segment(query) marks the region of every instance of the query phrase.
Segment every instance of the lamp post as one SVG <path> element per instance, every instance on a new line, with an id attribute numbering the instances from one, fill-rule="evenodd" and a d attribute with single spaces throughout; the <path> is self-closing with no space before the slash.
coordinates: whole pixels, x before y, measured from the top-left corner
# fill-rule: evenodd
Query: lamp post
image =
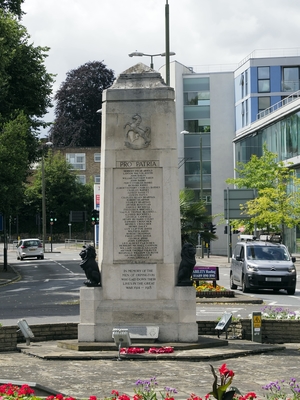
<path id="1" fill-rule="evenodd" d="M 169 48 L 170 44 L 169 35 L 169 7 L 168 0 L 166 0 L 165 9 L 165 45 L 166 65 L 166 83 L 168 87 L 170 84 L 170 55 L 175 55 L 170 53 L 170 49 Z"/>
<path id="2" fill-rule="evenodd" d="M 43 247 L 43 251 L 45 254 L 46 231 L 46 205 L 45 186 L 45 175 L 44 156 L 44 150 L 48 147 L 50 147 L 54 144 L 51 142 L 46 142 L 46 143 L 42 145 L 42 162 L 41 166 L 42 172 L 42 231 Z"/>
<path id="3" fill-rule="evenodd" d="M 158 56 L 166 57 L 166 53 L 150 54 L 143 53 L 141 52 L 136 52 L 138 51 L 131 53 L 130 52 L 129 57 L 138 57 L 147 56 L 151 57 L 150 68 L 154 70 L 153 57 Z M 169 56 L 172 56 L 176 54 L 173 52 L 169 52 Z"/>

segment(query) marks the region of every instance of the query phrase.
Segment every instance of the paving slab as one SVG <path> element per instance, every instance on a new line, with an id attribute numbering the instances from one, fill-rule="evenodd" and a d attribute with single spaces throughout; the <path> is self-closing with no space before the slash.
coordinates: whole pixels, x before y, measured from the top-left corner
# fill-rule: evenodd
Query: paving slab
<path id="1" fill-rule="evenodd" d="M 18 344 L 18 351 L 4 353 L 0 353 L 0 380 L 9 382 L 15 379 L 24 383 L 32 382 L 50 389 L 56 393 L 60 393 L 80 399 L 87 399 L 93 395 L 101 399 L 109 397 L 113 389 L 130 396 L 134 394 L 135 382 L 139 379 L 149 379 L 155 376 L 158 383 L 158 389 L 163 391 L 166 386 L 176 388 L 179 393 L 174 396 L 176 400 L 185 400 L 193 393 L 203 398 L 212 388 L 213 379 L 210 367 L 212 364 L 216 371 L 224 363 L 235 372 L 233 384 L 244 394 L 250 391 L 255 391 L 262 399 L 264 394 L 262 386 L 272 381 L 298 377 L 299 363 L 299 344 L 271 345 L 261 344 L 240 340 L 228 340 L 227 346 L 204 349 L 184 350 L 175 351 L 172 359 L 168 354 L 155 358 L 123 358 L 119 362 L 117 349 L 106 353 L 109 358 L 94 359 L 95 351 L 91 354 L 58 348 L 56 342 L 47 342 L 33 343 L 29 346 Z M 82 358 L 74 358 L 70 356 L 75 353 L 80 353 Z"/>

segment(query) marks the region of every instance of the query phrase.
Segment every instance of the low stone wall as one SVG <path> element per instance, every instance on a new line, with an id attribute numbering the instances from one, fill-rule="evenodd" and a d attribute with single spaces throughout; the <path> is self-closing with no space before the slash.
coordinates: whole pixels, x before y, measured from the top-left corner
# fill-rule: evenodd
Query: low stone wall
<path id="1" fill-rule="evenodd" d="M 63 340 L 78 339 L 78 323 L 57 323 L 55 324 L 31 325 L 29 325 L 35 337 L 29 340 L 32 342 L 50 341 L 57 340 Z M 27 341 L 19 330 L 17 333 L 17 342 L 20 343 Z"/>
<path id="2" fill-rule="evenodd" d="M 58 323 L 56 324 L 28 325 L 30 328 L 34 335 L 34 338 L 30 338 L 30 342 L 52 341 L 59 340 L 69 340 L 78 338 L 78 323 Z M 17 343 L 25 343 L 26 340 L 22 333 L 17 325 L 15 326 L 6 326 L 0 327 L 0 352 L 9 351 L 17 351 Z"/>
<path id="3" fill-rule="evenodd" d="M 262 319 L 262 343 L 269 343 L 278 344 L 283 343 L 300 343 L 300 320 L 270 320 Z M 246 340 L 252 340 L 252 336 L 251 319 L 242 319 L 237 322 L 233 322 L 228 329 L 228 337 L 233 336 Z M 215 329 L 218 321 L 198 321 L 198 335 L 213 335 L 217 336 L 217 332 Z M 225 333 L 219 336 L 225 337 Z"/>
<path id="4" fill-rule="evenodd" d="M 17 346 L 17 327 L 10 326 L 8 327 L 1 327 L 0 325 L 0 350 L 1 352 L 6 351 L 12 351 L 16 350 Z"/>
<path id="5" fill-rule="evenodd" d="M 300 343 L 300 320 L 262 320 L 262 339 L 263 343 Z M 58 323 L 56 324 L 29 325 L 34 335 L 30 342 L 64 340 L 78 339 L 78 323 Z M 27 341 L 19 330 L 18 326 L 10 326 L 8 327 L 0 327 L 0 352 L 17 350 L 17 343 L 24 343 Z M 251 319 L 242 319 L 237 322 L 233 322 L 229 328 L 227 333 L 229 338 L 234 336 L 246 340 L 252 340 Z M 202 335 L 217 336 L 217 332 L 215 329 L 218 321 L 198 321 L 198 334 Z M 225 332 L 219 336 L 225 338 Z"/>

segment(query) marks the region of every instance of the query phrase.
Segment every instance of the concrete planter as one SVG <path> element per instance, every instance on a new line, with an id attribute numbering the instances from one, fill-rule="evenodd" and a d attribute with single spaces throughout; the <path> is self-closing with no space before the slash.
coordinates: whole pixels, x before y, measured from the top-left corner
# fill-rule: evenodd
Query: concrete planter
<path id="1" fill-rule="evenodd" d="M 0 327 L 0 352 L 9 351 L 13 351 L 17 350 L 17 327 L 11 326 L 7 327 Z"/>

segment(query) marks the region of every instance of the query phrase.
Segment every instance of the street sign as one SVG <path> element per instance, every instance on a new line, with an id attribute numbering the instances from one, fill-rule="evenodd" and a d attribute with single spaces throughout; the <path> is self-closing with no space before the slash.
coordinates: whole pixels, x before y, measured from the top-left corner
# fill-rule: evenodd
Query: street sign
<path id="1" fill-rule="evenodd" d="M 215 266 L 198 266 L 196 265 L 193 270 L 192 277 L 193 280 L 213 280 L 211 281 L 219 280 L 219 267 Z"/>
<path id="2" fill-rule="evenodd" d="M 256 198 L 256 189 L 224 189 L 224 219 L 246 219 L 250 217 L 246 214 L 242 214 L 241 205 L 245 205 L 248 201 Z"/>
<path id="3" fill-rule="evenodd" d="M 85 218 L 86 211 L 70 211 L 70 215 L 69 216 L 70 222 L 84 222 Z"/>

